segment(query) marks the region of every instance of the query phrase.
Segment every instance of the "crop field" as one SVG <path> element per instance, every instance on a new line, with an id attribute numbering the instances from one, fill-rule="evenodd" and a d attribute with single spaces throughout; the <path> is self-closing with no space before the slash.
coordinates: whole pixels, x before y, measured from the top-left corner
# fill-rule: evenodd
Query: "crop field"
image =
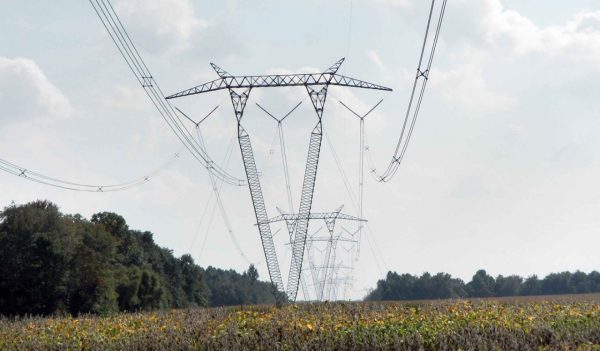
<path id="1" fill-rule="evenodd" d="M 280 308 L 273 306 L 197 309 L 125 314 L 102 317 L 88 316 L 75 317 L 0 319 L 0 349 L 5 350 L 255 350 L 507 350 L 600 350 L 600 294 L 554 298 L 538 298 L 494 300 L 369 303 L 330 303 L 286 305 Z"/>

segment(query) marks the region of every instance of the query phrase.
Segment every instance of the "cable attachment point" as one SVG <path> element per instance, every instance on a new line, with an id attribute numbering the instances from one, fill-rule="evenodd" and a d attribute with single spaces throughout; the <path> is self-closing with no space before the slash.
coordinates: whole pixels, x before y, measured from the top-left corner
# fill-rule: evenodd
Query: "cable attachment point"
<path id="1" fill-rule="evenodd" d="M 422 77 L 426 80 L 428 80 L 429 70 L 430 69 L 424 70 L 426 71 L 421 71 L 420 67 L 417 71 L 417 78 L 418 80 L 421 76 Z"/>
<path id="2" fill-rule="evenodd" d="M 27 170 L 26 169 L 22 169 L 19 175 L 20 177 L 24 177 L 27 178 L 27 173 L 26 175 Z"/>
<path id="3" fill-rule="evenodd" d="M 151 76 L 142 76 L 142 87 L 147 88 L 153 87 L 153 77 Z"/>

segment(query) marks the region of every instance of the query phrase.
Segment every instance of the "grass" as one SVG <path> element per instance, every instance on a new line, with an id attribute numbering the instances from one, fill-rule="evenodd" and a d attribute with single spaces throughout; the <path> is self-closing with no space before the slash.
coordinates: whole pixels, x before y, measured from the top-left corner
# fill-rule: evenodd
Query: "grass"
<path id="1" fill-rule="evenodd" d="M 282 307 L 264 306 L 183 310 L 126 314 L 102 317 L 90 316 L 75 317 L 0 319 L 0 349 L 7 350 L 299 350 L 490 350 L 600 350 L 600 295 L 580 295 L 574 296 L 418 302 L 296 304 Z"/>

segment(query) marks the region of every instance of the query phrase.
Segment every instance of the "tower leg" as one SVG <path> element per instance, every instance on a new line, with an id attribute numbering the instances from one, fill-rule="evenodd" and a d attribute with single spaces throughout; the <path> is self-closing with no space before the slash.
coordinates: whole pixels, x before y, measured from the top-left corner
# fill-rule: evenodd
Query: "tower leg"
<path id="1" fill-rule="evenodd" d="M 333 246 L 334 236 L 334 232 L 337 216 L 340 212 L 343 206 L 342 206 L 334 212 L 337 215 L 329 219 L 324 219 L 329 233 L 329 240 L 328 240 L 325 252 L 325 261 L 323 277 L 320 288 L 320 294 L 319 300 L 324 300 L 324 293 L 329 271 L 333 269 L 330 268 L 330 260 Z M 334 261 L 335 264 L 335 258 Z"/>
<path id="2" fill-rule="evenodd" d="M 337 240 L 332 238 L 331 240 L 331 244 L 333 252 L 331 266 L 332 264 L 331 272 L 329 275 L 328 291 L 327 295 L 327 299 L 331 301 L 337 300 L 337 282 L 339 270 L 339 267 L 336 267 L 336 262 Z"/>
<path id="3" fill-rule="evenodd" d="M 295 300 L 297 293 L 302 266 L 309 220 L 313 197 L 322 140 L 322 116 L 327 94 L 327 86 L 324 86 L 321 90 L 317 91 L 310 87 L 306 87 L 318 117 L 318 121 L 311 134 L 300 203 L 299 210 L 299 218 L 296 227 L 296 231 L 292 247 L 292 261 L 288 278 L 287 293 L 289 298 Z"/>
<path id="4" fill-rule="evenodd" d="M 283 291 L 284 287 L 271 230 L 265 205 L 262 190 L 250 139 L 249 135 L 243 127 L 241 121 L 248 97 L 251 89 L 249 89 L 240 94 L 232 90 L 230 92 L 232 102 L 235 112 L 238 124 L 238 139 L 251 196 L 257 221 L 264 252 L 271 281 L 276 286 L 278 290 Z"/>

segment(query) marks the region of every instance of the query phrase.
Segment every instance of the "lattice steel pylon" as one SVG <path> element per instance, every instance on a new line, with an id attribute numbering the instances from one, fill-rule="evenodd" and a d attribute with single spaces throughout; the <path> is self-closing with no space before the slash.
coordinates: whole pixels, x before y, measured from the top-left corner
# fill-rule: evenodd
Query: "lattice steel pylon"
<path id="1" fill-rule="evenodd" d="M 316 300 L 322 301 L 331 295 L 325 293 L 325 289 L 326 285 L 331 285 L 331 275 L 334 274 L 334 270 L 330 263 L 332 257 L 335 264 L 335 254 L 337 243 L 341 241 L 353 242 L 354 241 L 334 235 L 335 226 L 337 221 L 341 220 L 346 221 L 352 221 L 360 223 L 367 221 L 364 219 L 341 213 L 343 206 L 341 206 L 332 212 L 312 212 L 306 215 L 299 213 L 289 214 L 278 208 L 281 214 L 268 220 L 268 223 L 273 223 L 285 221 L 287 227 L 290 234 L 291 243 L 292 247 L 295 241 L 291 238 L 299 222 L 304 221 L 308 222 L 311 220 L 323 220 L 328 231 L 329 235 L 324 237 L 316 237 L 314 234 L 310 239 L 306 238 L 304 240 L 307 245 L 306 251 L 309 256 L 308 259 Z M 310 255 L 311 251 L 311 246 L 318 242 L 326 242 L 327 246 L 325 252 L 323 262 L 321 266 L 315 265 L 314 260 Z M 299 272 L 301 283 L 302 281 L 302 271 Z"/>
<path id="2" fill-rule="evenodd" d="M 294 226 L 294 234 L 292 243 L 292 255 L 288 277 L 286 292 L 290 300 L 296 300 L 302 268 L 308 227 L 317 175 L 323 132 L 323 118 L 326 100 L 329 86 L 339 86 L 388 91 L 392 89 L 379 85 L 337 74 L 337 72 L 344 61 L 344 57 L 322 73 L 312 73 L 277 75 L 234 76 L 213 63 L 211 65 L 220 78 L 166 97 L 170 99 L 227 89 L 230 94 L 238 127 L 238 138 L 251 196 L 270 278 L 280 291 L 284 291 L 284 286 L 260 182 L 252 148 L 250 137 L 244 128 L 242 121 L 245 107 L 252 89 L 261 88 L 303 86 L 309 95 L 318 119 L 316 124 L 311 133 L 298 214 L 299 217 Z"/>

